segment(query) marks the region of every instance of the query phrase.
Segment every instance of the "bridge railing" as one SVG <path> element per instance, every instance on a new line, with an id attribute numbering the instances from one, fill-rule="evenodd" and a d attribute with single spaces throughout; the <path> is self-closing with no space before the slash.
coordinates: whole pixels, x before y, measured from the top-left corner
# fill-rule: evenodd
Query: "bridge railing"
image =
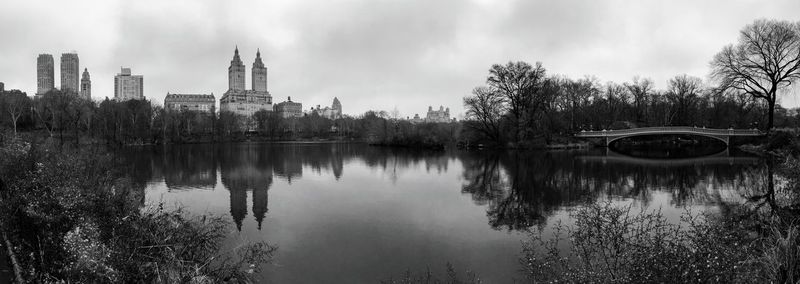
<path id="1" fill-rule="evenodd" d="M 739 136 L 759 136 L 764 134 L 756 129 L 723 129 L 703 128 L 683 126 L 665 126 L 663 127 L 647 127 L 626 129 L 614 130 L 590 131 L 582 131 L 576 134 L 577 137 L 601 137 L 627 135 L 629 134 L 670 133 L 678 132 L 704 134 L 716 135 Z"/>

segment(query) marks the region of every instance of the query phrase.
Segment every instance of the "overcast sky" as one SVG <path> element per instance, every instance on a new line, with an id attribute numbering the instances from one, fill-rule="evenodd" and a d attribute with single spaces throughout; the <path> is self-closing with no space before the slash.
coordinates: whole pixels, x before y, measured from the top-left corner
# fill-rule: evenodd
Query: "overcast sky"
<path id="1" fill-rule="evenodd" d="M 463 112 L 462 99 L 475 87 L 483 84 L 492 64 L 518 60 L 543 63 L 549 74 L 561 74 L 574 78 L 592 75 L 602 81 L 626 82 L 636 75 L 652 78 L 661 90 L 670 77 L 683 73 L 707 79 L 710 59 L 725 45 L 736 41 L 740 28 L 760 17 L 800 21 L 800 1 L 541 1 L 435 0 L 247 1 L 22 1 L 2 0 L 0 4 L 0 82 L 5 82 L 6 89 L 21 89 L 31 95 L 36 92 L 36 58 L 39 53 L 52 53 L 56 62 L 56 88 L 60 82 L 59 62 L 61 53 L 75 50 L 79 53 L 81 70 L 88 67 L 92 81 L 92 94 L 95 99 L 113 96 L 113 77 L 123 65 L 144 76 L 145 96 L 161 104 L 166 93 L 213 93 L 219 98 L 227 89 L 227 70 L 236 44 L 247 69 L 247 88 L 251 86 L 250 70 L 258 47 L 269 70 L 269 90 L 275 102 L 284 101 L 288 95 L 305 106 L 329 105 L 334 97 L 340 98 L 345 114 L 359 114 L 369 109 L 392 110 L 396 107 L 402 116 L 424 115 L 428 105 L 449 107 L 456 113 Z M 800 105 L 800 95 L 790 94 L 782 98 L 783 105 L 793 107 Z"/>

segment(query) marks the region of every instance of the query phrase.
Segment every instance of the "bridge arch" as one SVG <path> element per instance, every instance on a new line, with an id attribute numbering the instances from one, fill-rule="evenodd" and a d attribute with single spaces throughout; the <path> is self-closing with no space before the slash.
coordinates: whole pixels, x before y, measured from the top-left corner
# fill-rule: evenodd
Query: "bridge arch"
<path id="1" fill-rule="evenodd" d="M 712 129 L 682 126 L 670 126 L 666 127 L 649 127 L 614 130 L 590 131 L 582 131 L 574 136 L 585 138 L 604 138 L 607 146 L 617 140 L 630 137 L 656 135 L 687 135 L 707 137 L 721 141 L 727 146 L 730 146 L 730 137 L 741 136 L 762 136 L 766 134 L 755 129 Z"/>
<path id="2" fill-rule="evenodd" d="M 610 146 L 615 141 L 627 138 L 634 137 L 654 136 L 671 135 L 682 135 L 697 136 L 706 137 L 710 138 L 715 139 L 724 143 L 726 147 L 730 145 L 730 140 L 729 136 L 721 136 L 709 134 L 699 133 L 631 133 L 631 134 L 615 136 L 611 137 L 606 137 L 606 146 Z"/>

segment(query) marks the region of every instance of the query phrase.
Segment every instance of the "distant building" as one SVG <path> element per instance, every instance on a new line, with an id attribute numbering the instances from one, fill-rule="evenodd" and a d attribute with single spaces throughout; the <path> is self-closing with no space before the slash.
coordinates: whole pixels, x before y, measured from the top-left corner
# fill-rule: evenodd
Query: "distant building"
<path id="1" fill-rule="evenodd" d="M 425 122 L 431 122 L 444 123 L 451 122 L 449 108 L 444 109 L 441 105 L 439 109 L 440 110 L 434 110 L 430 105 L 425 119 Z"/>
<path id="2" fill-rule="evenodd" d="M 77 53 L 63 53 L 61 59 L 61 90 L 66 92 L 67 91 L 71 91 L 77 93 L 79 92 L 79 59 Z"/>
<path id="3" fill-rule="evenodd" d="M 204 112 L 214 112 L 216 101 L 213 93 L 209 95 L 205 94 L 172 94 L 168 93 L 165 97 L 164 104 L 165 109 L 175 111 L 186 110 Z"/>
<path id="4" fill-rule="evenodd" d="M 239 56 L 238 47 L 234 51 L 234 56 L 229 67 L 229 88 L 222 96 L 220 100 L 220 110 L 233 112 L 238 115 L 249 117 L 259 110 L 273 111 L 272 98 L 270 94 L 267 90 L 267 75 L 266 70 L 260 57 L 260 52 L 258 52 L 254 63 L 252 73 L 255 77 L 252 84 L 253 90 L 245 90 L 245 67 Z"/>
<path id="5" fill-rule="evenodd" d="M 0 92 L 4 92 L 4 83 L 2 82 L 0 82 Z"/>
<path id="6" fill-rule="evenodd" d="M 292 102 L 291 97 L 287 97 L 287 101 L 276 104 L 274 108 L 276 112 L 280 117 L 284 118 L 299 117 L 303 116 L 302 108 L 302 104 L 298 102 Z"/>
<path id="7" fill-rule="evenodd" d="M 48 54 L 39 54 L 37 61 L 37 90 L 36 95 L 43 95 L 53 89 L 54 89 L 54 60 L 52 55 Z"/>
<path id="8" fill-rule="evenodd" d="M 87 70 L 86 67 L 82 75 L 80 87 L 80 97 L 86 99 L 91 99 L 91 85 L 90 76 L 88 72 L 88 68 Z"/>
<path id="9" fill-rule="evenodd" d="M 312 107 L 310 110 L 310 113 L 315 113 L 322 117 L 330 119 L 335 119 L 342 118 L 342 106 L 339 100 L 335 97 L 331 106 L 332 107 L 328 107 L 322 108 L 318 104 L 316 109 Z"/>
<path id="10" fill-rule="evenodd" d="M 124 101 L 134 99 L 140 100 L 144 99 L 143 90 L 143 76 L 139 75 L 131 75 L 131 68 L 121 68 L 121 73 L 117 74 L 114 79 L 114 98 L 118 101 Z"/>
<path id="11" fill-rule="evenodd" d="M 420 118 L 419 114 L 415 114 L 414 118 L 409 120 L 413 123 L 421 123 L 425 121 L 421 118 Z"/>

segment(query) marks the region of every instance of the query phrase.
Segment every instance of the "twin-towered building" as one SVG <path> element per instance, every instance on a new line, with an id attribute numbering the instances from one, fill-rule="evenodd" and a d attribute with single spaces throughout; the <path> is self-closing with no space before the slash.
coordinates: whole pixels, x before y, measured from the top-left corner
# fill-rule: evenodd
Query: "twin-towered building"
<path id="1" fill-rule="evenodd" d="M 88 71 L 86 67 L 80 79 L 79 60 L 78 54 L 74 52 L 62 54 L 60 68 L 61 74 L 61 90 L 67 92 L 72 92 L 77 94 L 86 99 L 91 99 L 91 83 Z M 52 54 L 40 54 L 37 59 L 37 90 L 36 95 L 43 95 L 55 88 L 54 83 L 54 60 Z"/>
<path id="2" fill-rule="evenodd" d="M 251 70 L 252 81 L 251 90 L 245 90 L 246 81 L 245 66 L 240 58 L 237 46 L 234 53 L 234 56 L 228 69 L 229 89 L 224 93 L 220 99 L 220 111 L 229 111 L 242 116 L 249 117 L 259 110 L 273 111 L 272 97 L 267 88 L 267 69 L 262 61 L 259 50 L 257 52 L 256 57 Z"/>

